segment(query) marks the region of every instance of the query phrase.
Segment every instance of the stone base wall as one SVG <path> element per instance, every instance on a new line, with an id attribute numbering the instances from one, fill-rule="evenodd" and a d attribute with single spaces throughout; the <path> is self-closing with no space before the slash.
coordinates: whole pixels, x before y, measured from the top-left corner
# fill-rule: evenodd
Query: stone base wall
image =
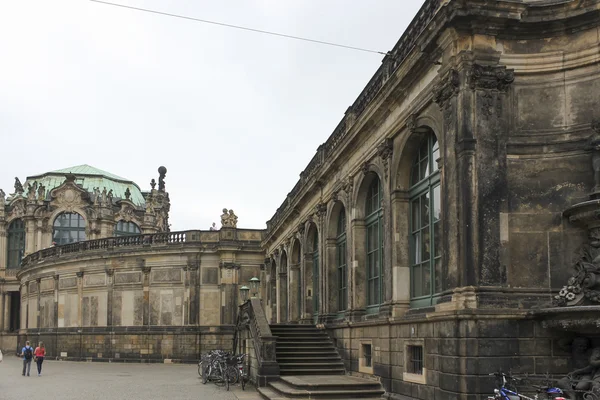
<path id="1" fill-rule="evenodd" d="M 16 339 L 18 346 L 22 347 L 28 339 L 34 347 L 42 340 L 45 345 L 48 358 L 79 361 L 142 362 L 163 362 L 167 360 L 178 362 L 194 363 L 198 361 L 201 354 L 210 350 L 219 349 L 231 350 L 233 343 L 233 327 L 225 326 L 206 327 L 147 327 L 143 330 L 138 327 L 120 327 L 112 330 L 88 328 L 78 329 L 69 329 L 41 330 L 18 335 Z"/>
<path id="2" fill-rule="evenodd" d="M 425 318 L 406 318 L 401 321 L 385 322 L 331 324 L 326 327 L 334 340 L 348 371 L 365 372 L 364 362 L 360 357 L 362 343 L 372 344 L 372 371 L 365 371 L 379 377 L 391 399 L 454 400 L 472 400 L 484 398 L 492 393 L 496 383 L 487 374 L 499 371 L 510 372 L 516 375 L 530 374 L 533 380 L 542 380 L 547 372 L 555 377 L 562 377 L 572 370 L 570 349 L 564 347 L 565 335 L 543 328 L 541 323 L 522 317 L 505 315 L 456 315 L 452 318 L 429 315 Z M 412 382 L 404 375 L 407 371 L 407 345 L 423 345 L 425 374 L 421 383 Z"/>

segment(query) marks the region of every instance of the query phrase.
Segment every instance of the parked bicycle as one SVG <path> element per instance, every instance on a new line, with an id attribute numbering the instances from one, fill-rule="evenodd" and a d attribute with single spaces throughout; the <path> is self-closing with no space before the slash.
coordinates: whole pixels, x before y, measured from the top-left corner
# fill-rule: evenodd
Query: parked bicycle
<path id="1" fill-rule="evenodd" d="M 536 390 L 536 394 L 532 397 L 527 396 L 518 392 L 515 385 L 519 382 L 518 378 L 499 372 L 489 374 L 490 376 L 494 376 L 500 380 L 499 388 L 494 389 L 494 396 L 488 396 L 488 400 L 540 400 L 544 399 L 549 400 L 569 400 L 564 395 L 562 390 L 559 388 L 547 386 L 540 386 L 532 385 Z M 507 388 L 507 384 L 510 384 L 514 386 L 514 390 Z M 545 397 L 540 397 L 540 395 L 545 395 Z"/>
<path id="2" fill-rule="evenodd" d="M 230 385 L 240 382 L 243 390 L 245 389 L 245 385 L 248 380 L 244 362 L 245 358 L 245 354 L 233 355 L 228 352 L 220 350 L 214 350 L 201 356 L 201 360 L 198 364 L 198 373 L 202 378 L 202 383 L 206 384 L 209 380 L 219 386 L 225 386 L 228 391 Z"/>

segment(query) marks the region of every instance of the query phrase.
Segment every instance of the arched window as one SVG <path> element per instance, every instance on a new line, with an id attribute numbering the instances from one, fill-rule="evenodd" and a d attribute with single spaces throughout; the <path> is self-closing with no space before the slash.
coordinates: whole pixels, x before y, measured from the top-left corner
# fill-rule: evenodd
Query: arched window
<path id="1" fill-rule="evenodd" d="M 383 249 L 382 221 L 383 213 L 381 204 L 382 198 L 382 190 L 379 178 L 375 177 L 368 188 L 366 206 L 366 217 L 365 221 L 366 225 L 367 271 L 367 312 L 376 312 L 378 307 L 382 302 L 382 289 L 381 291 L 382 279 Z"/>
<path id="2" fill-rule="evenodd" d="M 57 245 L 61 245 L 86 240 L 86 235 L 85 230 L 86 224 L 84 218 L 80 215 L 76 213 L 62 213 L 57 216 L 53 224 L 53 240 Z"/>
<path id="3" fill-rule="evenodd" d="M 347 298 L 348 294 L 347 289 L 347 266 L 346 253 L 347 249 L 346 234 L 346 216 L 345 211 L 343 208 L 339 214 L 337 227 L 336 248 L 336 259 L 338 283 L 338 311 L 343 311 L 347 309 Z"/>
<path id="4" fill-rule="evenodd" d="M 141 234 L 141 230 L 135 223 L 121 220 L 116 223 L 114 232 L 114 236 L 128 236 L 137 235 Z"/>
<path id="5" fill-rule="evenodd" d="M 16 219 L 10 223 L 7 234 L 8 238 L 8 260 L 7 269 L 15 269 L 20 267 L 20 264 L 24 254 L 25 248 L 25 227 L 22 219 Z"/>
<path id="6" fill-rule="evenodd" d="M 432 132 L 421 144 L 418 154 L 414 159 L 411 174 L 410 202 L 411 240 L 410 248 L 411 270 L 411 297 L 413 306 L 427 306 L 433 304 L 434 294 L 442 292 L 441 275 L 441 207 L 440 175 L 437 164 L 439 156 L 439 146 L 435 136 Z"/>

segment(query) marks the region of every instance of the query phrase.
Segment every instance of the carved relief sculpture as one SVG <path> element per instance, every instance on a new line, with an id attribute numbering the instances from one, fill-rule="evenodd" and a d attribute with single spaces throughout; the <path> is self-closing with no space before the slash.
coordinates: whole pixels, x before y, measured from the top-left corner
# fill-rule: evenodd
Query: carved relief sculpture
<path id="1" fill-rule="evenodd" d="M 594 174 L 594 179 L 595 185 L 592 192 L 596 193 L 600 192 L 600 119 L 593 121 L 591 126 L 594 133 L 592 135 L 590 139 L 590 145 L 592 152 L 592 163 Z"/>
<path id="2" fill-rule="evenodd" d="M 458 93 L 458 89 L 460 84 L 460 80 L 459 75 L 457 71 L 453 69 L 450 69 L 437 85 L 433 89 L 434 102 L 441 107 L 443 107 L 449 99 Z"/>
<path id="3" fill-rule="evenodd" d="M 592 399 L 598 397 L 591 397 L 600 395 L 600 347 L 591 348 L 589 339 L 582 337 L 576 337 L 569 346 L 572 353 L 572 359 L 573 365 L 576 369 L 558 381 L 557 386 L 561 388 L 569 397 L 569 399 Z"/>

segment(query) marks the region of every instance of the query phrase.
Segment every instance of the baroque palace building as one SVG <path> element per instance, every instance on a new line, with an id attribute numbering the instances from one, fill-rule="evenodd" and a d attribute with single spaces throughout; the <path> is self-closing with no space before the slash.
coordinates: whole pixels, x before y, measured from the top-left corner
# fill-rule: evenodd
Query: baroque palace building
<path id="1" fill-rule="evenodd" d="M 238 229 L 234 212 L 223 213 L 221 230 L 170 232 L 168 222 L 170 203 L 161 166 L 158 187 L 144 192 L 134 183 L 84 165 L 29 178 L 5 199 L 0 196 L 0 270 L 2 347 L 13 348 L 25 337 L 43 337 L 56 357 L 84 359 L 196 359 L 201 351 L 230 344 L 240 299 L 237 289 L 254 275 L 261 279 L 260 297 L 266 320 L 272 324 L 317 324 L 332 337 L 348 373 L 377 376 L 392 399 L 479 399 L 490 393 L 495 384 L 488 374 L 499 370 L 559 378 L 582 366 L 600 359 L 600 222 L 600 7 L 600 0 L 427 0 L 328 139 L 319 148 L 264 230 Z M 588 382 L 579 388 L 590 393 L 597 387 Z"/>

